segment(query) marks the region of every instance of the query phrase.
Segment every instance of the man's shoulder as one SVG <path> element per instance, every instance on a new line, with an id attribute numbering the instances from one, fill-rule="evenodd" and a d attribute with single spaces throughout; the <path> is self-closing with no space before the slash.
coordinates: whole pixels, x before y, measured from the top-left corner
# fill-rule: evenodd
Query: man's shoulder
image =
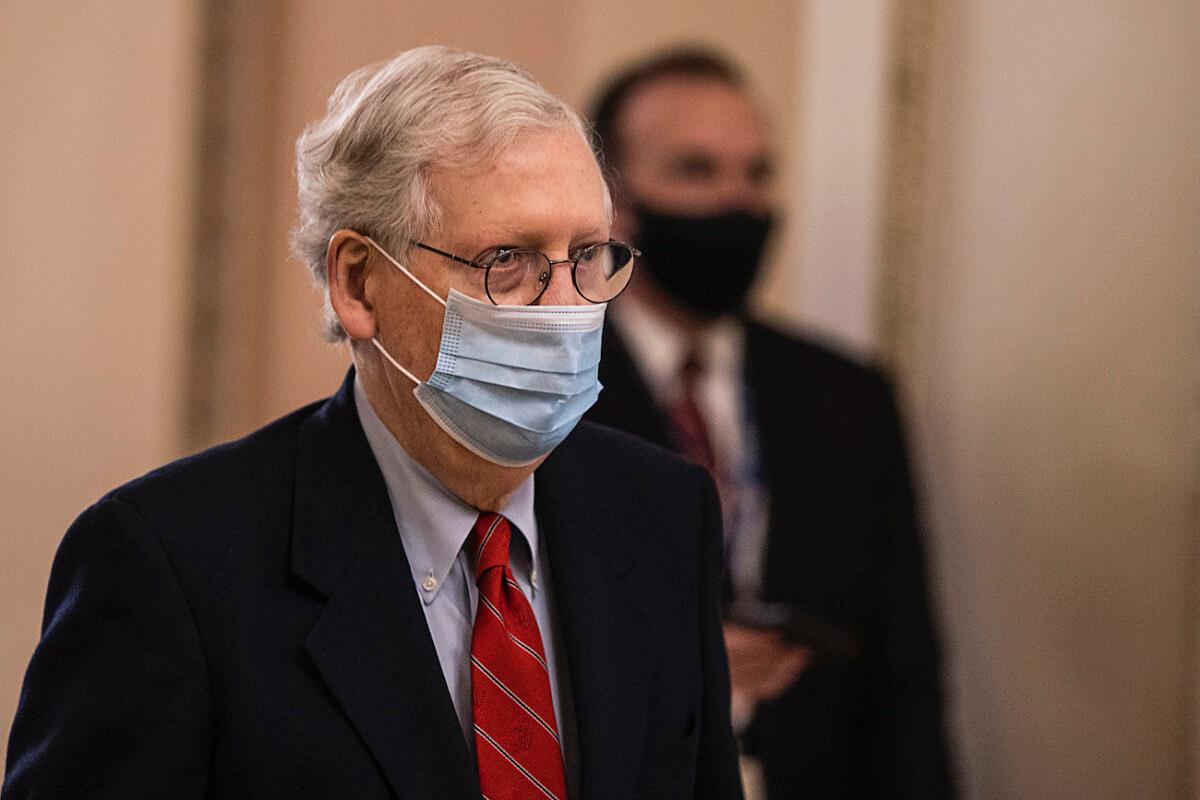
<path id="1" fill-rule="evenodd" d="M 610 466 L 625 475 L 650 476 L 682 475 L 690 481 L 705 473 L 701 467 L 673 452 L 634 435 L 601 423 L 583 420 L 554 455 L 559 458 L 568 459 L 575 465 L 591 469 L 601 469 Z"/>
<path id="2" fill-rule="evenodd" d="M 886 390 L 889 383 L 882 370 L 864 355 L 813 331 L 788 331 L 765 322 L 750 322 L 746 328 L 747 360 L 761 368 L 765 364 L 780 373 L 790 369 L 801 371 L 807 376 L 870 390 Z"/>
<path id="3" fill-rule="evenodd" d="M 235 515 L 272 512 L 282 502 L 290 503 L 297 440 L 301 429 L 323 404 L 319 401 L 292 412 L 243 437 L 170 462 L 112 490 L 98 501 L 98 505 L 116 501 L 131 506 L 148 522 L 163 521 L 175 524 L 231 517 Z"/>
<path id="4" fill-rule="evenodd" d="M 640 507 L 695 503 L 711 480 L 705 469 L 677 454 L 629 433 L 602 424 L 584 420 L 554 452 L 540 470 L 546 476 L 555 475 L 554 485 L 586 482 L 590 491 L 613 502 Z"/>
<path id="5" fill-rule="evenodd" d="M 895 394 L 891 381 L 880 368 L 864 358 L 818 337 L 788 332 L 759 323 L 747 326 L 745 365 L 747 386 L 756 399 L 761 413 L 773 421 L 779 418 L 802 420 L 815 427 L 872 426 L 876 423 L 891 424 L 896 412 Z"/>

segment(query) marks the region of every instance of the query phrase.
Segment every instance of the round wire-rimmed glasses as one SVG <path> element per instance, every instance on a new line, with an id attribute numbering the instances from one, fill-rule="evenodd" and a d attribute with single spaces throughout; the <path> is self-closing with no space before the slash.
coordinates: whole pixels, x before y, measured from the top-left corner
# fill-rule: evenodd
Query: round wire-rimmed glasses
<path id="1" fill-rule="evenodd" d="M 623 291 L 631 278 L 634 258 L 642 254 L 635 248 L 615 240 L 587 246 L 570 259 L 554 260 L 537 250 L 522 248 L 505 248 L 493 251 L 481 260 L 467 259 L 414 240 L 413 245 L 458 263 L 485 271 L 485 291 L 489 300 L 496 305 L 531 305 L 540 298 L 548 286 L 553 266 L 557 264 L 570 264 L 573 284 L 581 297 L 592 303 L 608 303 Z"/>

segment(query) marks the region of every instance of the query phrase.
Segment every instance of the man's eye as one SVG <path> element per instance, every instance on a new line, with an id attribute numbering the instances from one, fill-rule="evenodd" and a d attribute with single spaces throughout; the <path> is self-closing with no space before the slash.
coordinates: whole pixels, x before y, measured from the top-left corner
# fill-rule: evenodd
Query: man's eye
<path id="1" fill-rule="evenodd" d="M 676 177 L 689 180 L 709 180 L 716 174 L 716 165 L 711 159 L 700 157 L 687 157 L 677 161 L 672 171 Z"/>
<path id="2" fill-rule="evenodd" d="M 747 176 L 750 181 L 757 185 L 761 185 L 769 183 L 774 178 L 774 168 L 771 162 L 767 160 L 760 160 L 752 163 L 747 170 Z"/>
<path id="3" fill-rule="evenodd" d="M 489 264 L 497 266 L 511 263 L 515 257 L 517 248 L 508 246 L 500 246 L 491 248 L 478 255 L 475 259 L 476 263 L 485 264 Z"/>

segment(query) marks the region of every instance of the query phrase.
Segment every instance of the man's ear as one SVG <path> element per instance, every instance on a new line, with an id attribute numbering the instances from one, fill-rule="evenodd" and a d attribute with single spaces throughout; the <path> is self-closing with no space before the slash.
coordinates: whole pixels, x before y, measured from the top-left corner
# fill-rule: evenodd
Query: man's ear
<path id="1" fill-rule="evenodd" d="M 327 276 L 330 303 L 347 335 L 354 340 L 366 340 L 375 336 L 377 329 L 374 307 L 367 297 L 367 285 L 368 267 L 371 246 L 364 236 L 352 230 L 342 229 L 332 234 L 327 249 Z"/>

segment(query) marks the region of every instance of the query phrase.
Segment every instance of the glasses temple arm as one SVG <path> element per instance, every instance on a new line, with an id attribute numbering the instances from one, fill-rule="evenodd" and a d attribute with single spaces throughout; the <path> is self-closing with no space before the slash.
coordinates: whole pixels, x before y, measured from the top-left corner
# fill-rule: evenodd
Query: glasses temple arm
<path id="1" fill-rule="evenodd" d="M 474 261 L 460 257 L 414 240 L 410 240 L 410 243 L 415 246 L 464 265 L 479 269 L 487 269 L 487 266 Z"/>

